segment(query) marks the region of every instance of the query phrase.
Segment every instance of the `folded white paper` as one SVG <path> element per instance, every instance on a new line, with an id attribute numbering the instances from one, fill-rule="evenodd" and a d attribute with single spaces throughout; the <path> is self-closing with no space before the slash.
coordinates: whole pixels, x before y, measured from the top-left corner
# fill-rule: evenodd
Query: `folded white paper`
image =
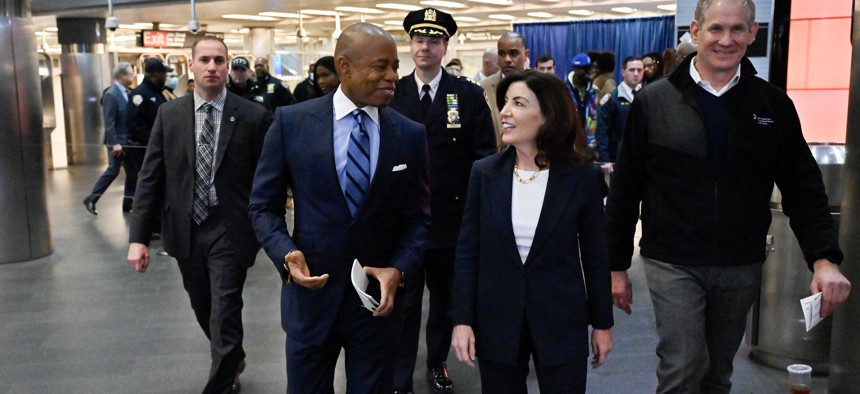
<path id="1" fill-rule="evenodd" d="M 824 319 L 820 316 L 822 293 L 819 292 L 811 296 L 801 299 L 800 302 L 805 320 L 806 331 L 808 332 L 820 322 Z"/>
<path id="2" fill-rule="evenodd" d="M 365 308 L 372 312 L 378 307 L 379 303 L 371 296 L 366 293 L 369 282 L 368 278 L 359 262 L 355 258 L 352 268 L 351 275 L 352 283 L 361 300 L 362 303 Z"/>

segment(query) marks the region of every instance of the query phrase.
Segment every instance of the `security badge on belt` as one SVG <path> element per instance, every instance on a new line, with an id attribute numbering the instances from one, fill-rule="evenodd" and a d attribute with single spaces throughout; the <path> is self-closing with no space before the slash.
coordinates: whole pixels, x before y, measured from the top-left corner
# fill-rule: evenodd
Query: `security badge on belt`
<path id="1" fill-rule="evenodd" d="M 447 128 L 461 128 L 460 115 L 459 117 L 458 99 L 457 94 L 451 93 L 446 95 L 447 108 Z"/>

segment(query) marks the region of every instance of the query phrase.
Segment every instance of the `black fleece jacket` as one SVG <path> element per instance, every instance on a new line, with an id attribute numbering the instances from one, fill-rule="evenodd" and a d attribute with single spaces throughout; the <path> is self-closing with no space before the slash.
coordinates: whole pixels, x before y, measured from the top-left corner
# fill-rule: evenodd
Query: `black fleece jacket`
<path id="1" fill-rule="evenodd" d="M 739 265 L 765 261 L 766 236 L 771 221 L 770 198 L 775 183 L 783 195 L 783 207 L 809 266 L 823 257 L 838 265 L 843 259 L 837 240 L 837 231 L 830 212 L 820 171 L 802 134 L 798 115 L 792 102 L 782 90 L 755 76 L 756 70 L 748 59 L 743 58 L 739 83 L 727 92 L 728 110 L 725 162 L 718 176 L 709 171 L 708 132 L 696 93 L 699 88 L 688 74 L 692 55 L 668 77 L 651 83 L 639 93 L 632 106 L 615 165 L 615 171 L 607 202 L 607 236 L 612 270 L 618 271 L 630 268 L 633 251 L 633 239 L 641 205 L 642 233 L 640 252 L 642 256 L 678 265 Z"/>

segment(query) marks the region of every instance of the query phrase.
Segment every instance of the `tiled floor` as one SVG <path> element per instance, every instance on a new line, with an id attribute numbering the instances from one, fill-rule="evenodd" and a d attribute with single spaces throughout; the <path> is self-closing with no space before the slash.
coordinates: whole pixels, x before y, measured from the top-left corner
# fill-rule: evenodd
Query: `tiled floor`
<path id="1" fill-rule="evenodd" d="M 81 202 L 102 169 L 95 167 L 76 167 L 48 172 L 48 198 L 55 251 L 52 255 L 35 261 L 0 265 L 0 393 L 198 393 L 207 379 L 209 359 L 207 342 L 195 321 L 174 260 L 154 255 L 150 270 L 144 274 L 133 272 L 126 261 L 128 216 L 121 213 L 122 182 L 115 182 L 98 204 L 99 217 L 86 213 Z M 284 393 L 286 385 L 283 334 L 279 324 L 279 277 L 262 253 L 249 273 L 245 289 L 245 343 L 248 367 L 242 377 L 244 393 Z M 654 349 L 656 338 L 651 309 L 640 264 L 635 263 L 631 273 L 634 283 L 634 313 L 630 317 L 616 310 L 615 345 L 607 364 L 589 373 L 588 393 L 650 393 L 656 386 Z M 787 393 L 785 371 L 753 364 L 748 358 L 749 348 L 743 347 L 735 360 L 734 393 Z M 458 362 L 452 353 L 448 369 L 461 394 L 480 392 L 478 372 Z M 422 382 L 423 370 L 416 371 L 416 393 L 430 393 Z M 815 392 L 825 392 L 826 379 L 814 378 Z M 337 381 L 337 393 L 345 392 L 342 378 Z M 537 383 L 532 373 L 531 392 L 537 393 Z M 425 356 L 421 348 L 419 361 Z"/>

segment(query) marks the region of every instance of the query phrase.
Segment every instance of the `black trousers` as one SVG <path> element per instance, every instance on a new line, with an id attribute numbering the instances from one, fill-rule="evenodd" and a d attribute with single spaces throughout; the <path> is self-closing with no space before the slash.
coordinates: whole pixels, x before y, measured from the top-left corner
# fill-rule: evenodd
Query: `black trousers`
<path id="1" fill-rule="evenodd" d="M 571 362 L 554 366 L 544 366 L 538 356 L 534 351 L 534 342 L 529 327 L 528 322 L 524 320 L 518 347 L 517 365 L 512 366 L 479 359 L 479 366 L 481 378 L 482 392 L 489 394 L 529 394 L 526 383 L 529 372 L 529 358 L 533 355 L 535 368 L 538 379 L 540 394 L 570 394 L 585 393 L 588 358 L 589 354 L 588 345 L 588 327 L 578 328 L 571 328 L 571 335 L 581 338 L 584 344 L 581 354 L 571 356 Z"/>
<path id="2" fill-rule="evenodd" d="M 242 312 L 243 304 L 242 293 L 249 263 L 255 256 L 240 256 L 227 239 L 225 223 L 217 208 L 212 209 L 210 216 L 200 225 L 192 224 L 191 241 L 191 252 L 188 259 L 178 261 L 184 286 L 190 298 L 192 308 L 200 326 L 210 342 L 211 354 L 212 358 L 209 379 L 203 391 L 205 393 L 229 393 L 240 364 L 246 356 L 242 346 L 243 338 Z"/>
<path id="3" fill-rule="evenodd" d="M 426 278 L 426 285 L 430 293 L 428 318 L 426 326 L 427 367 L 434 367 L 446 362 L 449 354 L 453 327 L 452 317 L 451 319 L 453 268 L 455 253 L 455 248 L 427 249 L 422 263 L 423 269 L 419 271 L 420 277 L 414 286 L 407 288 L 406 314 L 398 362 L 394 374 L 394 387 L 410 391 L 413 386 L 413 375 L 417 357 L 424 289 L 422 285 Z"/>

